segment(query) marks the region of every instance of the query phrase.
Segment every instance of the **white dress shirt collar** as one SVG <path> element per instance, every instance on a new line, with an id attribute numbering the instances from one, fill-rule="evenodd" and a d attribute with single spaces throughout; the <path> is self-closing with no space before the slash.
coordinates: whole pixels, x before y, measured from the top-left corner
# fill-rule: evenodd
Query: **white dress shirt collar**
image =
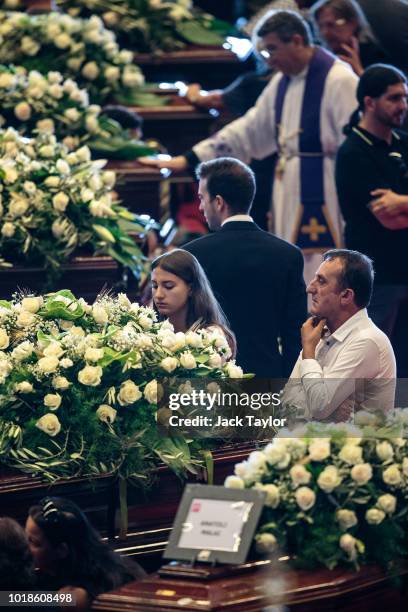
<path id="1" fill-rule="evenodd" d="M 357 312 L 340 326 L 331 336 L 333 338 L 337 341 L 342 342 L 345 340 L 348 335 L 365 321 L 369 318 L 368 316 L 367 309 L 363 308 Z"/>
<path id="2" fill-rule="evenodd" d="M 221 227 L 225 224 L 231 222 L 238 221 L 253 222 L 253 218 L 249 215 L 245 214 L 237 214 L 226 218 L 223 222 L 222 221 Z"/>

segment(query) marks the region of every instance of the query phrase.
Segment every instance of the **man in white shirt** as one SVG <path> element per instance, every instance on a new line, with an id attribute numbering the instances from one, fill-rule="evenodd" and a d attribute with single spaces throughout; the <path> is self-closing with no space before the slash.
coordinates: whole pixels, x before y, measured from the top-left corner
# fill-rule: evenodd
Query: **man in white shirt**
<path id="1" fill-rule="evenodd" d="M 396 370 L 395 358 L 389 339 L 368 317 L 366 308 L 371 298 L 374 274 L 371 260 L 360 252 L 336 249 L 326 252 L 322 262 L 307 289 L 311 297 L 310 317 L 303 325 L 301 331 L 303 349 L 294 368 L 284 392 L 283 403 L 296 406 L 302 415 L 315 420 L 348 420 L 353 409 L 385 412 L 392 409 L 394 405 Z"/>

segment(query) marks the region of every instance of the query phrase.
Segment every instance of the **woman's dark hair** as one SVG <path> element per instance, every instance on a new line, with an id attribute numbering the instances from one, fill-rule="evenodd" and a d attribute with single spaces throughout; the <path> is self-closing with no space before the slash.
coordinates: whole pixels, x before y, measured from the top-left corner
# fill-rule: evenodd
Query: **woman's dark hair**
<path id="1" fill-rule="evenodd" d="M 0 590 L 22 590 L 29 589 L 34 584 L 34 566 L 28 543 L 24 529 L 13 519 L 6 517 L 0 517 Z"/>
<path id="2" fill-rule="evenodd" d="M 400 83 L 408 83 L 405 75 L 396 67 L 386 64 L 379 63 L 372 65 L 365 69 L 360 78 L 356 91 L 356 95 L 358 103 L 358 107 L 351 115 L 349 123 L 344 130 L 346 134 L 349 133 L 351 128 L 357 125 L 360 119 L 360 114 L 365 111 L 364 97 L 378 98 L 384 94 L 390 86 Z"/>
<path id="3" fill-rule="evenodd" d="M 56 572 L 63 580 L 65 585 L 80 587 L 84 588 L 92 598 L 99 594 L 116 588 L 129 581 L 139 577 L 144 574 L 137 564 L 128 564 L 116 553 L 110 550 L 90 523 L 85 515 L 75 503 L 65 498 L 53 497 L 47 497 L 29 509 L 29 516 L 36 523 L 53 548 L 63 544 L 67 547 L 67 555 L 59 561 Z"/>
<path id="4" fill-rule="evenodd" d="M 219 325 L 225 332 L 233 354 L 235 353 L 235 339 L 233 334 L 229 328 L 227 320 L 220 306 L 215 297 L 209 282 L 202 267 L 194 255 L 187 251 L 180 249 L 175 249 L 156 258 L 151 265 L 151 270 L 160 268 L 181 278 L 191 289 L 191 293 L 188 304 L 187 321 L 188 328 L 198 321 L 200 321 L 200 327 L 207 327 L 213 325 Z"/>

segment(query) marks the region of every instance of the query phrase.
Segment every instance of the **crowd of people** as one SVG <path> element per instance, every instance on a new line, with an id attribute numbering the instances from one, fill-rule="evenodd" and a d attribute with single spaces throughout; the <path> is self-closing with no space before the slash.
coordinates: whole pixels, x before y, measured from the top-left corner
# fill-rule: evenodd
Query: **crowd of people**
<path id="1" fill-rule="evenodd" d="M 252 160 L 274 159 L 267 169 L 272 187 L 271 204 L 265 204 L 265 192 L 262 188 L 262 204 L 257 199 L 249 217 L 249 200 L 242 206 L 236 192 L 211 192 L 209 201 L 205 179 L 200 181 L 201 208 L 211 230 L 218 229 L 210 217 L 216 196 L 224 200 L 224 208 L 218 206 L 220 231 L 185 246 L 200 260 L 237 338 L 237 360 L 259 376 L 275 375 L 276 359 L 287 355 L 285 333 L 298 338 L 292 346 L 300 347 L 299 320 L 306 317 L 298 283 L 296 300 L 276 290 L 277 275 L 275 267 L 288 274 L 287 283 L 294 279 L 284 264 L 289 244 L 299 248 L 303 255 L 305 283 L 310 284 L 326 250 L 345 248 L 361 252 L 373 261 L 375 273 L 372 298 L 367 310 L 374 323 L 392 339 L 400 377 L 408 375 L 408 356 L 407 352 L 408 280 L 404 257 L 404 243 L 408 237 L 408 153 L 406 136 L 401 130 L 407 115 L 407 81 L 404 71 L 404 60 L 389 41 L 387 26 L 382 28 L 363 2 L 352 0 L 322 0 L 299 7 L 302 11 L 280 9 L 278 0 L 269 4 L 273 10 L 265 13 L 255 25 L 253 34 L 258 52 L 269 69 L 269 76 L 261 85 L 262 92 L 248 111 L 212 136 L 196 144 L 190 151 L 166 161 L 144 160 L 151 164 L 170 167 L 174 171 L 199 168 L 198 178 L 208 161 L 231 157 L 250 165 Z M 271 238 L 283 240 L 276 244 L 286 251 L 276 255 L 279 263 L 254 243 L 271 244 Z M 282 370 L 287 375 L 296 360 L 293 354 Z M 255 322 L 244 338 L 241 328 L 248 327 L 248 317 Z M 394 14 L 403 19 L 404 7 L 396 6 Z M 268 223 L 259 223 L 260 213 L 263 217 L 268 207 Z M 261 230 L 269 230 L 270 240 Z M 309 21 L 314 24 L 314 36 Z M 279 280 L 279 287 L 287 286 Z"/>

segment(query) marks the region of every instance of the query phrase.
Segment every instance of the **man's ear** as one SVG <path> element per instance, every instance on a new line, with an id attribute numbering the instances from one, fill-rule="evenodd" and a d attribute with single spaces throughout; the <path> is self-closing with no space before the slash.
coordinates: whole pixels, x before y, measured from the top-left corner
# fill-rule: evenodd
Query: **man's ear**
<path id="1" fill-rule="evenodd" d="M 355 294 L 353 290 L 350 288 L 348 288 L 341 291 L 341 296 L 342 302 L 345 306 L 351 303 L 354 303 Z"/>
<path id="2" fill-rule="evenodd" d="M 301 46 L 305 47 L 305 43 L 303 37 L 299 34 L 295 33 L 292 37 L 290 42 L 294 43 L 294 45 L 298 47 Z"/>
<path id="3" fill-rule="evenodd" d="M 216 207 L 219 212 L 223 212 L 225 209 L 226 203 L 224 199 L 221 195 L 216 195 L 215 198 L 214 197 Z"/>
<path id="4" fill-rule="evenodd" d="M 373 111 L 375 108 L 375 98 L 373 98 L 370 96 L 365 96 L 364 99 L 364 110 L 367 111 Z"/>

